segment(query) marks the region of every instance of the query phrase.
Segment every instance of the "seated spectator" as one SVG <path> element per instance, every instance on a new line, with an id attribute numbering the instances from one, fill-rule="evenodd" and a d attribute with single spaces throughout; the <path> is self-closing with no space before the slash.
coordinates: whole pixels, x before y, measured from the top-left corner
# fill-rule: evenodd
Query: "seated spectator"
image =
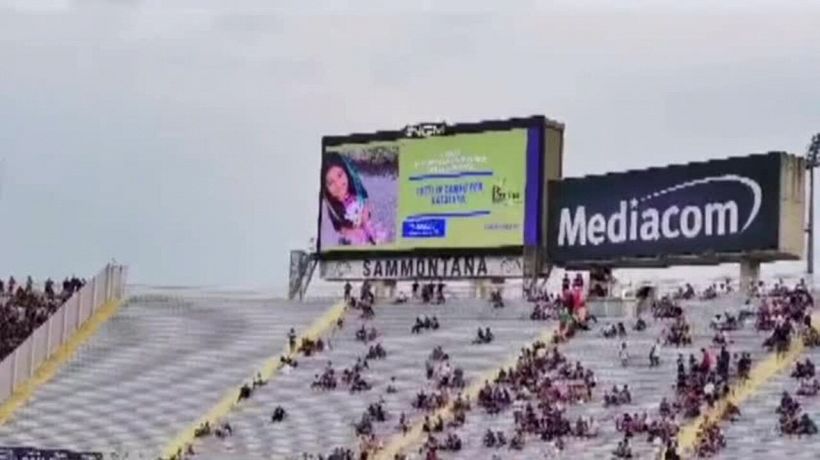
<path id="1" fill-rule="evenodd" d="M 647 327 L 647 323 L 642 319 L 644 318 L 639 317 L 633 329 L 639 332 L 644 331 Z"/>
<path id="2" fill-rule="evenodd" d="M 789 393 L 784 391 L 781 396 L 781 400 L 776 412 L 781 415 L 788 416 L 793 416 L 797 414 L 800 410 L 800 405 L 797 401 L 793 399 Z"/>
<path id="3" fill-rule="evenodd" d="M 712 284 L 704 290 L 700 296 L 701 300 L 711 300 L 717 298 L 717 287 L 713 284 Z"/>
<path id="4" fill-rule="evenodd" d="M 386 391 L 388 394 L 392 394 L 397 393 L 397 390 L 395 385 L 396 383 L 396 377 L 391 375 L 390 382 L 387 387 Z"/>
<path id="5" fill-rule="evenodd" d="M 803 341 L 805 346 L 810 347 L 816 347 L 820 346 L 820 332 L 818 332 L 816 328 L 810 325 L 804 329 L 803 336 Z"/>
<path id="6" fill-rule="evenodd" d="M 779 429 L 782 434 L 789 435 L 812 435 L 817 434 L 817 427 L 809 415 L 804 413 L 801 416 L 801 409 L 800 404 L 793 399 L 787 392 L 784 392 L 781 398 L 780 406 L 775 411 L 780 415 L 779 420 Z"/>
<path id="7" fill-rule="evenodd" d="M 212 431 L 209 420 L 205 422 L 195 429 L 194 436 L 196 438 L 206 437 L 211 435 Z"/>
<path id="8" fill-rule="evenodd" d="M 816 425 L 813 421 L 809 416 L 809 415 L 804 413 L 801 417 L 797 435 L 814 435 L 818 433 L 818 429 Z"/>
<path id="9" fill-rule="evenodd" d="M 231 426 L 228 422 L 224 422 L 222 426 L 218 428 L 214 431 L 214 435 L 219 439 L 223 439 L 232 435 L 233 434 L 233 430 Z"/>
<path id="10" fill-rule="evenodd" d="M 277 406 L 274 410 L 271 418 L 271 422 L 273 423 L 277 423 L 282 422 L 286 418 L 287 414 L 284 408 L 280 406 Z"/>
<path id="11" fill-rule="evenodd" d="M 683 309 L 670 298 L 668 296 L 664 296 L 659 300 L 652 303 L 651 309 L 654 317 L 659 318 L 677 318 L 683 315 Z"/>
<path id="12" fill-rule="evenodd" d="M 247 384 L 243 384 L 243 385 L 240 389 L 239 395 L 238 398 L 238 402 L 240 402 L 244 400 L 249 399 L 252 393 L 252 387 Z"/>
<path id="13" fill-rule="evenodd" d="M 721 420 L 733 422 L 737 420 L 741 415 L 740 410 L 735 404 L 730 401 L 728 401 L 721 415 Z"/>
<path id="14" fill-rule="evenodd" d="M 817 395 L 820 390 L 820 382 L 815 378 L 802 379 L 799 385 L 797 392 L 798 395 L 808 397 L 812 397 Z"/>
<path id="15" fill-rule="evenodd" d="M 449 433 L 446 438 L 442 450 L 453 452 L 457 452 L 461 450 L 462 446 L 462 441 L 456 433 Z"/>
<path id="16" fill-rule="evenodd" d="M 373 326 L 368 330 L 363 323 L 360 328 L 356 331 L 355 336 L 356 340 L 366 343 L 373 341 L 377 339 L 379 335 L 377 330 Z"/>
<path id="17" fill-rule="evenodd" d="M 408 302 L 409 298 L 406 293 L 402 291 L 397 296 L 394 301 L 394 304 L 404 304 Z"/>
<path id="18" fill-rule="evenodd" d="M 797 362 L 795 368 L 791 374 L 792 377 L 796 379 L 804 379 L 811 378 L 815 376 L 815 366 L 813 362 L 808 358 L 806 358 L 805 362 Z"/>
<path id="19" fill-rule="evenodd" d="M 721 331 L 716 332 L 712 340 L 712 344 L 716 346 L 720 346 L 724 347 L 728 345 L 729 341 L 726 334 L 724 330 L 719 330 Z"/>
<path id="20" fill-rule="evenodd" d="M 719 332 L 724 331 L 730 331 L 739 329 L 741 325 L 738 318 L 728 312 L 721 314 L 716 314 L 714 318 L 710 323 L 710 327 L 715 330 Z"/>
<path id="21" fill-rule="evenodd" d="M 513 450 L 519 450 L 517 451 L 523 450 L 524 446 L 524 436 L 523 431 L 517 430 L 514 435 L 510 440 L 509 444 L 509 448 Z"/>
<path id="22" fill-rule="evenodd" d="M 320 353 L 324 351 L 325 345 L 323 339 L 319 338 L 315 340 L 305 337 L 303 337 L 297 351 L 309 357 L 316 353 Z"/>
<path id="23" fill-rule="evenodd" d="M 602 330 L 602 335 L 606 338 L 614 338 L 616 337 L 618 333 L 617 326 L 613 323 L 605 326 Z"/>
<path id="24" fill-rule="evenodd" d="M 619 389 L 615 386 L 612 387 L 611 391 L 606 392 L 604 395 L 604 406 L 619 406 L 625 404 L 630 404 L 632 400 L 630 392 L 627 385 L 624 385 L 622 389 Z"/>
<path id="25" fill-rule="evenodd" d="M 494 338 L 494 335 L 489 327 L 483 329 L 479 327 L 477 333 L 477 337 L 473 340 L 472 344 L 488 344 L 492 342 Z"/>
<path id="26" fill-rule="evenodd" d="M 696 441 L 695 452 L 698 457 L 709 457 L 718 453 L 726 444 L 725 439 L 718 423 L 714 421 L 707 420 L 702 423 L 696 436 Z"/>
<path id="27" fill-rule="evenodd" d="M 366 356 L 366 360 L 374 360 L 385 359 L 387 355 L 386 351 L 379 342 L 374 346 L 369 346 L 368 352 Z"/>
<path id="28" fill-rule="evenodd" d="M 665 343 L 674 345 L 678 347 L 691 345 L 692 341 L 691 334 L 691 328 L 682 315 L 679 315 L 666 331 L 664 335 Z"/>
<path id="29" fill-rule="evenodd" d="M 286 370 L 292 368 L 294 368 L 298 366 L 298 362 L 290 356 L 284 355 L 280 357 L 280 363 L 284 366 Z"/>
<path id="30" fill-rule="evenodd" d="M 439 324 L 438 320 L 436 316 L 429 317 L 426 315 L 422 315 L 417 317 L 414 324 L 411 328 L 411 333 L 416 334 L 420 333 L 424 330 L 435 330 L 439 329 Z"/>
<path id="31" fill-rule="evenodd" d="M 633 458 L 632 450 L 629 444 L 629 437 L 624 437 L 618 444 L 616 448 L 613 452 L 614 456 L 619 459 L 629 459 Z"/>

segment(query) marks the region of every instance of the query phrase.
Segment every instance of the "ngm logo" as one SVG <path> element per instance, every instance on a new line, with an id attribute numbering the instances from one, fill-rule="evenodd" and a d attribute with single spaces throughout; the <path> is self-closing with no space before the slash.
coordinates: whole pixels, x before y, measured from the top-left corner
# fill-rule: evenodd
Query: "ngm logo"
<path id="1" fill-rule="evenodd" d="M 567 247 L 591 245 L 616 244 L 631 242 L 656 242 L 662 240 L 691 239 L 702 237 L 735 235 L 746 231 L 755 221 L 760 210 L 762 199 L 762 190 L 758 181 L 739 175 L 728 174 L 713 176 L 685 182 L 636 198 L 620 200 L 618 208 L 608 214 L 600 213 L 588 214 L 584 205 L 560 209 L 558 245 Z M 750 195 L 751 206 L 740 210 L 737 200 L 709 201 L 699 205 L 682 205 L 683 199 L 675 204 L 674 195 L 690 188 L 719 183 L 739 185 Z M 659 197 L 664 197 L 665 206 L 659 208 L 657 204 Z"/>
<path id="2" fill-rule="evenodd" d="M 409 125 L 402 129 L 406 137 L 425 138 L 445 134 L 447 126 L 443 123 L 422 123 L 415 125 Z"/>

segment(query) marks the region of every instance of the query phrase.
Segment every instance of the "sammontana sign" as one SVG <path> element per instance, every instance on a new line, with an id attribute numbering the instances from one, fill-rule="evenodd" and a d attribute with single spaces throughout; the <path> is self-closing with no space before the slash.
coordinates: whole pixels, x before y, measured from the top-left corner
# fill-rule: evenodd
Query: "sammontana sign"
<path id="1" fill-rule="evenodd" d="M 332 261 L 322 261 L 321 266 L 322 278 L 329 280 L 358 280 L 369 279 L 398 280 L 423 279 L 427 278 L 438 279 L 501 278 L 521 277 L 523 273 L 521 259 L 517 257 L 500 257 L 466 256 L 464 257 L 419 257 Z"/>

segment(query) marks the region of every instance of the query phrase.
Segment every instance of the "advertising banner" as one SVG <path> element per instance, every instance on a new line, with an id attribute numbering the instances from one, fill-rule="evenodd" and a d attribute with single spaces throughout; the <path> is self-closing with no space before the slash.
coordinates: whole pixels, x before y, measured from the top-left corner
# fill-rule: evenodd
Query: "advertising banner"
<path id="1" fill-rule="evenodd" d="M 538 207 L 530 205 L 535 215 L 527 216 L 526 200 L 540 204 L 539 195 L 545 186 L 527 188 L 528 157 L 543 157 L 543 120 L 537 130 L 522 123 L 481 127 L 477 125 L 407 129 L 398 135 L 351 136 L 324 141 L 320 186 L 320 207 L 318 249 L 320 253 L 362 251 L 410 251 L 416 249 L 474 249 L 522 246 L 525 242 L 525 226 L 528 222 L 536 228 Z M 537 238 L 537 232 L 531 231 L 532 239 Z M 534 176 L 533 184 L 538 184 L 538 176 Z"/>
<path id="2" fill-rule="evenodd" d="M 453 257 L 412 257 L 327 261 L 322 261 L 320 267 L 322 278 L 328 280 L 394 280 L 439 279 L 496 278 L 520 278 L 523 274 L 522 257 L 458 256 Z"/>
<path id="3" fill-rule="evenodd" d="M 552 261 L 561 264 L 590 261 L 617 261 L 621 259 L 734 253 L 745 251 L 775 251 L 778 246 L 778 234 L 781 161 L 787 156 L 781 152 L 596 176 L 566 179 L 549 184 L 550 201 L 548 239 L 548 254 Z"/>

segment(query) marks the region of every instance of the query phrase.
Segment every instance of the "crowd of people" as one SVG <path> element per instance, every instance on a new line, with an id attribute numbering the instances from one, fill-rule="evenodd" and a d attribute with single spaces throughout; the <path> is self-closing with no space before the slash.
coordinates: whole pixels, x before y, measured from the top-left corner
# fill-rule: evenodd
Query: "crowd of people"
<path id="1" fill-rule="evenodd" d="M 430 330 L 434 331 L 439 329 L 440 325 L 438 319 L 435 315 L 429 316 L 424 314 L 417 316 L 413 325 L 411 328 L 411 333 L 418 334 L 426 330 Z"/>
<path id="2" fill-rule="evenodd" d="M 9 355 L 41 325 L 45 323 L 59 308 L 66 301 L 76 292 L 84 286 L 85 281 L 75 277 L 65 278 L 58 293 L 56 283 L 50 278 L 45 281 L 41 289 L 36 287 L 32 278 L 28 276 L 24 284 L 20 285 L 14 277 L 10 277 L 6 283 L 0 278 L 0 361 Z"/>
<path id="3" fill-rule="evenodd" d="M 815 423 L 807 413 L 803 412 L 800 403 L 787 392 L 784 391 L 781 397 L 781 401 L 776 411 L 778 415 L 778 428 L 781 434 L 786 435 L 814 435 L 818 433 L 818 429 Z"/>
<path id="4" fill-rule="evenodd" d="M 699 427 L 696 435 L 695 448 L 695 455 L 700 458 L 706 458 L 716 455 L 722 449 L 726 447 L 726 441 L 718 420 L 707 419 L 703 421 Z"/>
<path id="5" fill-rule="evenodd" d="M 771 332 L 762 345 L 782 355 L 788 350 L 794 333 L 801 332 L 804 338 L 809 338 L 807 345 L 816 345 L 811 339 L 818 334 L 811 321 L 811 309 L 813 305 L 813 298 L 804 285 L 798 285 L 793 289 L 789 289 L 780 283 L 774 287 L 768 295 L 762 297 L 757 314 L 756 326 L 758 330 Z"/>
<path id="6" fill-rule="evenodd" d="M 514 424 L 506 429 L 487 429 L 481 443 L 489 449 L 523 450 L 530 439 L 541 439 L 563 450 L 567 438 L 587 439 L 601 433 L 593 416 L 568 416 L 568 406 L 591 401 L 598 383 L 593 370 L 561 353 L 563 343 L 598 321 L 586 312 L 584 282 L 580 275 L 565 275 L 560 294 L 530 291 L 528 300 L 532 303 L 531 320 L 558 320 L 559 326 L 552 343 L 537 342 L 523 349 L 512 367 L 503 369 L 479 389 L 474 404 L 462 395 L 468 383 L 462 369 L 456 367 L 441 346 L 434 347 L 423 365 L 426 381 L 409 404 L 418 415 L 425 441 L 422 448 L 428 460 L 438 459 L 437 452 L 460 451 L 465 446 L 457 431 L 474 406 L 492 415 L 511 410 Z M 603 405 L 621 413 L 614 418 L 615 431 L 622 437 L 612 453 L 616 458 L 632 458 L 636 435 L 651 444 L 665 446 L 663 459 L 678 460 L 677 437 L 680 425 L 714 407 L 725 408 L 717 419 L 708 418 L 699 427 L 694 448 L 696 456 L 712 456 L 726 445 L 720 423 L 740 417 L 739 409 L 724 400 L 735 383 L 748 379 L 753 361 L 747 351 L 728 351 L 734 345 L 728 333 L 744 328 L 745 316 L 727 312 L 716 314 L 709 325 L 715 334 L 709 346 L 703 344 L 697 359 L 697 353 L 677 354 L 674 397 L 660 401 L 657 416 L 626 409 L 634 398 L 628 385 L 613 386 L 601 396 Z M 778 353 L 786 350 L 797 332 L 810 341 L 812 333 L 820 346 L 820 334 L 812 327 L 809 314 L 813 301 L 807 290 L 779 287 L 760 297 L 755 326 L 770 333 L 763 345 Z M 692 347 L 695 332 L 680 301 L 695 299 L 708 300 L 732 289 L 728 282 L 714 284 L 698 295 L 689 283 L 672 295 L 652 302 L 652 317 L 664 323 L 660 335 L 652 338 L 649 367 L 660 367 L 659 349 L 664 346 Z M 353 393 L 372 389 L 365 375 L 371 360 L 385 359 L 387 354 L 374 327 L 363 324 L 356 331 L 356 339 L 367 344 L 367 353 L 339 373 L 329 361 L 323 371 L 315 375 L 312 387 L 324 391 L 345 387 Z M 375 427 L 391 419 L 382 397 L 367 406 L 353 427 L 361 442 L 357 457 L 349 450 L 336 450 L 326 459 L 365 459 L 382 446 Z M 817 429 L 808 415 L 802 413 L 794 399 L 781 403 L 780 431 L 785 434 L 815 434 Z M 351 287 L 344 288 L 349 309 L 360 310 L 364 321 L 372 320 L 375 297 L 369 283 L 363 284 L 361 295 L 354 298 Z M 820 391 L 813 363 L 808 360 L 798 363 L 792 375 L 801 382 L 797 394 L 811 397 Z M 625 367 L 630 359 L 626 339 L 632 333 L 622 320 L 601 327 L 601 336 L 618 340 L 618 356 Z M 412 298 L 424 303 L 443 303 L 443 283 L 413 283 Z M 419 314 L 411 328 L 413 335 L 441 327 L 433 314 Z M 323 351 L 325 345 L 318 338 L 307 348 L 293 336 L 290 348 L 306 355 Z M 478 327 L 473 344 L 488 344 L 496 338 L 489 326 Z M 396 429 L 405 433 L 410 431 L 412 412 L 400 412 Z M 490 305 L 495 308 L 505 307 L 500 289 L 490 293 Z M 650 327 L 640 316 L 631 330 L 638 334 Z M 279 424 L 287 414 L 280 407 L 271 420 Z M 395 376 L 387 387 L 386 393 L 396 392 Z M 256 386 L 250 385 L 248 399 Z"/>

